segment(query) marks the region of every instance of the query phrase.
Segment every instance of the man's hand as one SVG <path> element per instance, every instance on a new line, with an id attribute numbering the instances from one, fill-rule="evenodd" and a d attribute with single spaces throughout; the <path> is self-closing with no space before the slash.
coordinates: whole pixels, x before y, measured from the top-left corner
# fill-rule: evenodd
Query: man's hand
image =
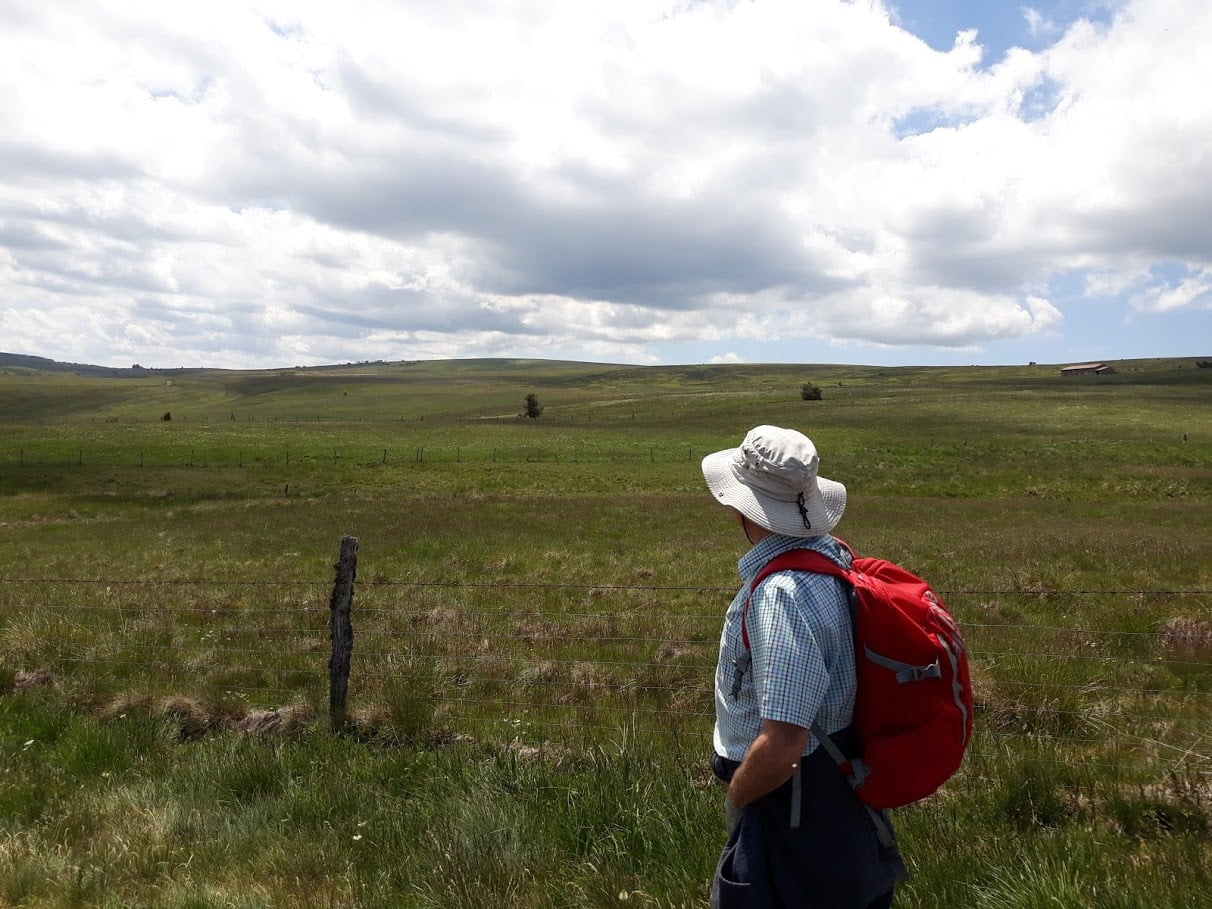
<path id="1" fill-rule="evenodd" d="M 771 792 L 790 779 L 801 760 L 809 738 L 809 730 L 793 724 L 771 720 L 764 720 L 758 735 L 746 753 L 730 784 L 728 798 L 735 808 L 742 809 L 752 802 Z"/>

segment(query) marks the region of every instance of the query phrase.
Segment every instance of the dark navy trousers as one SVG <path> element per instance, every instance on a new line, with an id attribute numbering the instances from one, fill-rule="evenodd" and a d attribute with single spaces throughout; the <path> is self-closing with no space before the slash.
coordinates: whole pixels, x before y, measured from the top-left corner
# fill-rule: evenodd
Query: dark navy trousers
<path id="1" fill-rule="evenodd" d="M 712 909 L 882 909 L 891 905 L 894 883 L 908 876 L 897 849 L 881 846 L 872 819 L 828 754 L 819 748 L 801 762 L 801 805 L 799 827 L 791 828 L 791 781 L 744 809 L 723 850 L 712 886 Z M 713 754 L 712 769 L 721 780 L 728 782 L 739 765 Z M 847 734 L 840 734 L 840 747 L 847 749 Z"/>

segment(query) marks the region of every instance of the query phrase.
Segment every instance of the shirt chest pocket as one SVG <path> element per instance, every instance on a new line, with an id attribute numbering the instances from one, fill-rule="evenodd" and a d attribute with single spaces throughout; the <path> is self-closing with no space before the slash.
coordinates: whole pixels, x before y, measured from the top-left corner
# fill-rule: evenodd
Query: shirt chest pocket
<path id="1" fill-rule="evenodd" d="M 733 670 L 730 696 L 734 701 L 739 695 L 744 677 L 750 668 L 752 658 L 750 650 L 742 647 L 737 656 L 731 662 Z"/>

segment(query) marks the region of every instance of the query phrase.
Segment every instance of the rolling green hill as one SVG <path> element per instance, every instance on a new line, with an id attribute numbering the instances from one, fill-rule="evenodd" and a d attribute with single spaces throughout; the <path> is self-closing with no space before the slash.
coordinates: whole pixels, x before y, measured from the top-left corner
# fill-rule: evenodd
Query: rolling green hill
<path id="1" fill-rule="evenodd" d="M 1060 378 L 1058 365 L 978 367 L 884 367 L 849 365 L 795 364 L 696 365 L 649 367 L 525 359 L 481 359 L 364 363 L 268 370 L 106 368 L 0 353 L 0 422 L 49 422 L 105 419 L 151 421 L 168 414 L 177 419 L 345 419 L 366 420 L 516 416 L 526 393 L 540 393 L 548 416 L 568 415 L 593 403 L 660 411 L 689 396 L 763 400 L 773 396 L 795 399 L 804 381 L 823 386 L 827 400 L 866 398 L 924 388 L 947 395 L 979 388 L 1006 394 L 1065 394 L 1128 386 L 1200 390 L 1212 387 L 1212 370 L 1196 369 L 1194 358 L 1117 361 L 1117 375 Z"/>

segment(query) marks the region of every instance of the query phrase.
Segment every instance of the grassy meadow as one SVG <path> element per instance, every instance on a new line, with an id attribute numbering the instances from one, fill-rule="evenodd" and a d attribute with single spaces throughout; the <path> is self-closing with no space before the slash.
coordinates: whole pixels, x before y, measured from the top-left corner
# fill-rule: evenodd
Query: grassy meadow
<path id="1" fill-rule="evenodd" d="M 824 475 L 847 483 L 851 499 L 838 533 L 861 552 L 886 556 L 927 577 L 964 625 L 979 701 L 976 738 L 961 773 L 933 798 L 896 814 L 912 878 L 899 892 L 897 907 L 1200 907 L 1212 888 L 1212 375 L 1189 360 L 1123 361 L 1114 376 L 1061 378 L 1057 366 L 934 368 L 757 365 L 643 368 L 539 361 L 446 361 L 246 372 L 173 370 L 98 377 L 0 366 L 0 907 L 702 907 L 722 838 L 721 790 L 710 782 L 711 681 L 722 613 L 746 542 L 705 492 L 697 462 L 764 421 L 803 429 L 819 446 Z M 341 536 L 359 538 L 349 730 L 338 737 L 328 731 L 328 606 Z M 538 420 L 519 416 L 530 392 L 545 405 Z M 820 385 L 823 401 L 800 400 L 802 382 Z"/>

